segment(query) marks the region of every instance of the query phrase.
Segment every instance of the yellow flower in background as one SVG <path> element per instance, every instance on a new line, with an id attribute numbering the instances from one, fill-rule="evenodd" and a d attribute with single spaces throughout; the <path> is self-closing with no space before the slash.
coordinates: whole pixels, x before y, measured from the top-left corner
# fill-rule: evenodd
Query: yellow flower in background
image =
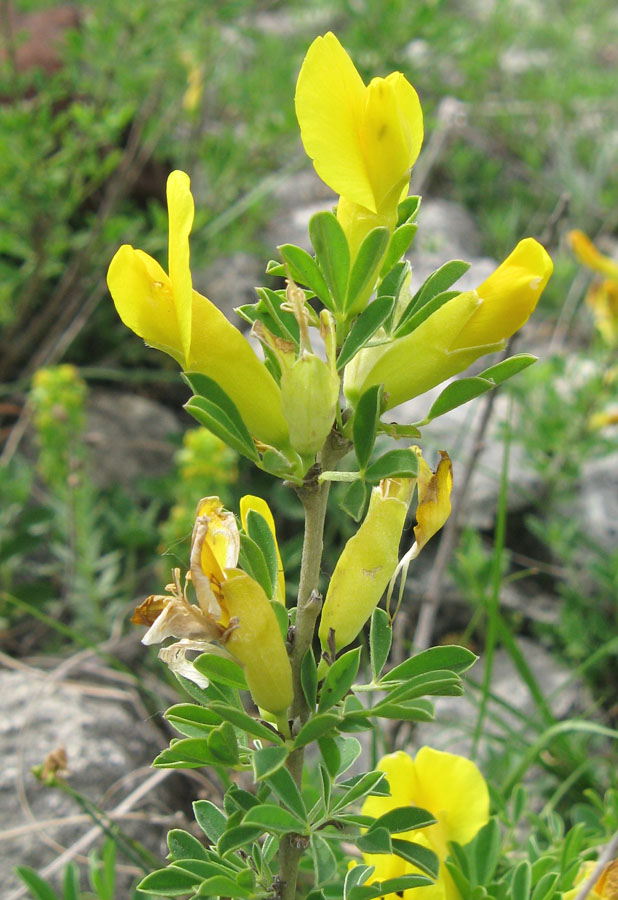
<path id="1" fill-rule="evenodd" d="M 234 515 L 223 508 L 219 497 L 207 497 L 199 502 L 192 537 L 189 572 L 182 589 L 179 570 L 174 570 L 174 583 L 167 586 L 168 595 L 150 597 L 136 609 L 132 622 L 151 626 L 141 641 L 146 644 L 160 643 L 169 637 L 180 638 L 178 642 L 163 649 L 159 654 L 172 670 L 203 686 L 208 683 L 186 658 L 186 650 L 229 654 L 242 665 L 255 704 L 276 715 L 282 714 L 292 702 L 292 674 L 286 648 L 271 604 L 262 587 L 248 574 L 237 568 L 240 548 L 240 537 Z M 261 498 L 247 496 L 240 501 L 245 521 L 250 508 L 264 516 L 276 540 L 272 515 Z M 188 600 L 188 582 L 193 583 L 197 605 Z M 285 591 L 281 567 L 275 596 Z"/>
<path id="2" fill-rule="evenodd" d="M 603 280 L 593 282 L 586 295 L 586 302 L 593 314 L 596 326 L 604 341 L 611 347 L 618 343 L 618 262 L 600 253 L 596 247 L 582 231 L 576 230 L 570 232 L 568 237 L 574 252 L 579 261 L 590 268 L 606 276 Z"/>
<path id="3" fill-rule="evenodd" d="M 344 393 L 349 403 L 354 407 L 362 394 L 372 385 L 384 384 L 388 409 L 419 395 L 465 369 L 479 357 L 502 348 L 508 338 L 526 322 L 533 311 L 553 271 L 552 261 L 542 246 L 531 237 L 521 241 L 503 263 L 475 290 L 462 293 L 446 302 L 409 334 L 362 350 L 345 368 Z"/>
<path id="4" fill-rule="evenodd" d="M 385 224 L 392 231 L 396 224 L 398 203 L 407 193 L 412 167 L 418 156 L 423 138 L 423 116 L 417 93 L 401 73 L 393 72 L 385 78 L 375 78 L 366 86 L 350 58 L 334 34 L 328 33 L 311 44 L 300 71 L 296 88 L 295 103 L 303 144 L 320 178 L 340 196 L 337 214 L 348 239 L 353 257 L 365 234 L 374 227 Z"/>
<path id="5" fill-rule="evenodd" d="M 166 184 L 169 219 L 169 275 L 149 254 L 124 244 L 113 257 L 107 276 L 109 289 L 121 320 L 148 344 L 171 355 L 184 371 L 201 373 L 213 379 L 234 402 L 250 432 L 262 442 L 280 448 L 289 446 L 288 428 L 282 413 L 280 391 L 278 385 L 242 335 L 212 302 L 193 290 L 190 268 L 189 235 L 193 224 L 194 206 L 189 177 L 182 171 L 173 171 Z"/>
<path id="6" fill-rule="evenodd" d="M 609 278 L 618 279 L 618 262 L 601 253 L 585 233 L 580 230 L 572 230 L 568 235 L 569 242 L 578 260 L 583 264 Z"/>
<path id="7" fill-rule="evenodd" d="M 593 887 L 587 895 L 590 900 L 615 900 L 618 896 L 618 860 L 612 860 L 603 870 Z M 574 882 L 574 887 L 563 895 L 563 900 L 574 900 L 579 892 L 584 881 L 588 879 L 597 865 L 596 861 L 587 861 L 581 865 Z"/>
<path id="8" fill-rule="evenodd" d="M 426 543 L 443 525 L 451 511 L 452 469 L 448 454 L 441 452 L 441 460 L 434 474 L 423 458 L 419 447 L 414 447 L 410 450 L 418 456 L 419 473 L 416 479 L 385 479 L 372 490 L 368 511 L 358 531 L 348 541 L 337 563 L 330 582 L 321 616 L 319 635 L 323 649 L 329 650 L 329 632 L 334 631 L 335 650 L 340 650 L 354 640 L 372 614 L 394 574 L 404 564 L 415 558 Z M 416 541 L 411 550 L 399 564 L 399 548 L 407 513 L 416 485 L 418 493 L 415 534 Z"/>
<path id="9" fill-rule="evenodd" d="M 460 896 L 444 864 L 449 853 L 448 842 L 467 844 L 489 820 L 489 793 L 486 783 L 476 765 L 464 757 L 422 746 L 414 759 L 402 751 L 387 755 L 378 764 L 378 769 L 386 773 L 391 793 L 390 797 L 368 797 L 363 805 L 362 813 L 376 818 L 395 808 L 412 805 L 429 811 L 437 821 L 426 828 L 398 835 L 401 839 L 413 841 L 434 850 L 440 861 L 440 872 L 436 884 L 430 887 L 410 889 L 404 892 L 404 900 L 443 900 L 460 900 Z M 385 854 L 364 854 L 365 864 L 377 866 L 371 881 L 380 880 L 414 872 L 414 867 L 398 857 Z M 392 894 L 386 900 L 396 900 Z"/>

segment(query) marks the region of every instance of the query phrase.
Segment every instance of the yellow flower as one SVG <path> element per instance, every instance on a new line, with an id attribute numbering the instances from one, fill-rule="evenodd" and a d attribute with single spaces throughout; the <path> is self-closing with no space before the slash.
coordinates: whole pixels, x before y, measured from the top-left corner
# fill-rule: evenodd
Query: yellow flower
<path id="1" fill-rule="evenodd" d="M 349 539 L 335 567 L 325 600 L 319 630 L 319 636 L 324 650 L 330 649 L 329 634 L 333 631 L 336 652 L 352 642 L 370 617 L 397 569 L 415 558 L 428 541 L 442 526 L 450 514 L 450 495 L 452 487 L 452 467 L 447 453 L 441 451 L 441 460 L 434 474 L 427 464 L 417 446 L 410 450 L 418 456 L 419 473 L 416 479 L 385 479 L 373 489 L 367 514 L 356 534 Z M 417 523 L 414 530 L 416 542 L 399 564 L 399 547 L 408 509 L 416 485 L 418 490 Z"/>
<path id="2" fill-rule="evenodd" d="M 588 895 L 589 900 L 616 900 L 618 897 L 618 860 L 612 860 L 604 869 Z M 563 894 L 563 900 L 574 900 L 580 890 L 582 885 L 591 875 L 597 864 L 596 861 L 587 861 L 581 865 L 574 882 L 574 888 Z"/>
<path id="3" fill-rule="evenodd" d="M 580 230 L 574 230 L 569 233 L 568 238 L 574 252 L 579 261 L 590 268 L 601 273 L 608 278 L 618 280 L 618 262 L 602 254 L 587 236 Z"/>
<path id="4" fill-rule="evenodd" d="M 322 612 L 318 636 L 325 651 L 330 647 L 329 634 L 333 631 L 336 652 L 351 643 L 359 633 L 377 605 L 397 566 L 399 546 L 408 508 L 414 488 L 414 479 L 384 479 L 377 487 L 373 488 L 367 513 L 357 532 L 348 541 L 337 563 L 330 582 Z"/>
<path id="5" fill-rule="evenodd" d="M 321 179 L 341 196 L 337 214 L 348 239 L 353 257 L 366 232 L 379 225 L 386 225 L 391 231 L 395 227 L 398 203 L 407 192 L 412 166 L 418 157 L 423 137 L 423 120 L 421 106 L 416 92 L 401 73 L 393 72 L 385 78 L 375 78 L 366 86 L 350 58 L 333 33 L 329 33 L 314 40 L 308 51 L 299 74 L 295 98 L 296 110 L 304 147 Z"/>
<path id="6" fill-rule="evenodd" d="M 264 443 L 283 449 L 289 445 L 288 429 L 282 412 L 280 391 L 278 385 L 242 335 L 213 303 L 193 289 L 190 269 L 189 235 L 193 224 L 194 204 L 188 175 L 174 170 L 167 180 L 167 197 L 169 216 L 169 275 L 150 255 L 124 244 L 112 258 L 107 277 L 109 289 L 121 320 L 148 344 L 171 355 L 185 371 L 202 373 L 213 379 L 233 401 L 251 433 Z"/>
<path id="7" fill-rule="evenodd" d="M 378 817 L 395 808 L 412 805 L 429 811 L 437 821 L 424 829 L 398 835 L 401 839 L 413 841 L 434 850 L 440 861 L 440 873 L 435 886 L 424 888 L 417 888 L 404 892 L 404 900 L 413 900 L 419 896 L 428 900 L 460 900 L 458 892 L 444 865 L 448 852 L 448 842 L 456 842 L 465 846 L 489 820 L 489 794 L 486 783 L 476 765 L 463 757 L 422 746 L 413 759 L 401 750 L 386 756 L 378 763 L 378 769 L 385 772 L 391 791 L 390 797 L 367 797 L 362 809 L 364 815 Z M 414 867 L 396 856 L 369 854 L 363 856 L 367 864 L 377 866 L 371 880 L 381 880 L 415 871 Z"/>
<path id="8" fill-rule="evenodd" d="M 275 614 L 263 589 L 253 578 L 237 568 L 240 546 L 240 537 L 234 515 L 223 508 L 218 497 L 207 497 L 199 502 L 192 538 L 189 571 L 183 589 L 180 585 L 180 570 L 174 570 L 174 583 L 167 586 L 168 595 L 150 597 L 136 609 L 132 622 L 151 626 L 141 641 L 147 644 L 158 643 L 172 636 L 181 639 L 159 653 L 173 670 L 203 686 L 204 681 L 184 655 L 188 649 L 229 654 L 242 665 L 249 688 L 256 704 L 277 716 L 283 714 L 292 701 L 292 680 L 291 667 Z M 249 496 L 240 501 L 244 518 L 252 508 L 264 516 L 275 537 L 272 516 L 265 503 L 258 498 Z M 198 605 L 188 600 L 188 582 L 193 584 Z M 282 590 L 283 572 L 281 568 L 275 595 Z"/>
<path id="9" fill-rule="evenodd" d="M 360 351 L 346 368 L 344 380 L 344 393 L 349 403 L 354 407 L 362 394 L 372 385 L 384 384 L 388 409 L 423 393 L 466 368 L 480 356 L 502 348 L 508 338 L 526 322 L 536 306 L 553 270 L 552 261 L 542 246 L 531 237 L 521 241 L 503 263 L 475 290 L 462 293 L 445 303 L 409 334 Z"/>

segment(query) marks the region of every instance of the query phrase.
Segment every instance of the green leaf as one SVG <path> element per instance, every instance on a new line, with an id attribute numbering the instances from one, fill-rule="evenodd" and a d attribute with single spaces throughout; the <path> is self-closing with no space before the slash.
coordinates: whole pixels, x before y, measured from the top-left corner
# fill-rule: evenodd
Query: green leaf
<path id="1" fill-rule="evenodd" d="M 531 354 L 521 353 L 508 358 L 486 369 L 479 374 L 480 377 L 493 381 L 496 385 L 505 381 L 537 361 L 537 357 Z"/>
<path id="2" fill-rule="evenodd" d="M 331 737 L 323 737 L 318 739 L 318 745 L 327 770 L 331 778 L 335 778 L 338 773 L 341 762 L 341 755 L 337 740 Z"/>
<path id="3" fill-rule="evenodd" d="M 371 715 L 389 719 L 400 719 L 403 721 L 434 721 L 435 715 L 432 704 L 427 701 L 420 700 L 415 702 L 398 704 L 384 702 L 373 708 L 370 712 Z"/>
<path id="4" fill-rule="evenodd" d="M 336 874 L 337 866 L 337 860 L 327 841 L 323 839 L 320 835 L 314 833 L 311 837 L 311 846 L 314 874 L 314 885 L 317 887 L 328 881 Z"/>
<path id="5" fill-rule="evenodd" d="M 421 205 L 421 197 L 417 195 L 412 195 L 405 198 L 398 206 L 398 218 L 397 225 L 400 226 L 405 223 L 416 217 Z"/>
<path id="6" fill-rule="evenodd" d="M 511 885 L 511 896 L 512 900 L 530 900 L 530 896 L 532 877 L 531 866 L 529 860 L 522 860 L 517 866 L 513 874 Z"/>
<path id="7" fill-rule="evenodd" d="M 325 765 L 321 764 L 319 766 L 319 770 L 321 781 L 322 795 L 322 799 L 325 812 L 328 813 L 330 809 L 330 801 L 332 789 L 332 779 Z"/>
<path id="8" fill-rule="evenodd" d="M 346 488 L 340 500 L 339 504 L 342 510 L 352 517 L 356 522 L 360 521 L 363 515 L 367 500 L 368 492 L 368 488 L 364 480 L 360 479 L 350 483 Z"/>
<path id="9" fill-rule="evenodd" d="M 209 709 L 194 704 L 187 703 L 173 705 L 165 712 L 164 717 L 181 733 L 189 737 L 203 738 L 208 736 L 213 728 L 221 723 L 221 717 Z"/>
<path id="10" fill-rule="evenodd" d="M 340 311 L 344 311 L 350 267 L 350 252 L 345 234 L 335 215 L 326 211 L 315 214 L 309 222 L 309 234 L 317 259 L 335 305 L 336 309 Z"/>
<path id="11" fill-rule="evenodd" d="M 212 731 L 208 738 L 208 748 L 218 761 L 226 765 L 233 766 L 239 762 L 239 753 L 238 742 L 235 730 L 232 724 L 225 720 L 223 723 Z"/>
<path id="12" fill-rule="evenodd" d="M 389 245 L 390 233 L 388 228 L 381 226 L 373 229 L 365 236 L 359 248 L 350 273 L 345 308 L 346 313 L 350 314 L 358 311 L 355 307 L 374 287 L 385 254 Z"/>
<path id="13" fill-rule="evenodd" d="M 344 789 L 345 793 L 341 796 L 335 799 L 333 806 L 333 812 L 344 808 L 375 791 L 378 786 L 384 781 L 385 790 L 388 786 L 384 772 L 377 771 L 373 771 L 356 777 L 346 782 L 341 783 L 338 787 Z M 386 795 L 391 794 L 389 789 Z"/>
<path id="14" fill-rule="evenodd" d="M 415 887 L 420 887 L 432 884 L 432 882 L 424 876 L 416 874 L 409 874 L 390 879 L 386 879 L 378 884 L 380 891 L 380 895 L 384 895 L 392 893 L 400 893 Z"/>
<path id="15" fill-rule="evenodd" d="M 395 449 L 386 452 L 367 468 L 365 475 L 367 482 L 371 484 L 376 484 L 384 478 L 415 478 L 418 473 L 418 456 L 412 449 Z"/>
<path id="16" fill-rule="evenodd" d="M 418 227 L 416 223 L 411 223 L 407 222 L 399 227 L 393 232 L 388 249 L 382 268 L 382 273 L 386 275 L 408 250 L 415 236 Z"/>
<path id="17" fill-rule="evenodd" d="M 313 257 L 303 249 L 295 245 L 285 244 L 278 247 L 278 248 L 286 264 L 289 275 L 294 281 L 309 288 L 322 302 L 329 309 L 334 312 L 334 306 L 324 277 Z"/>
<path id="18" fill-rule="evenodd" d="M 277 336 L 294 344 L 297 349 L 300 343 L 300 336 L 299 327 L 295 317 L 290 311 L 281 309 L 281 304 L 287 299 L 284 290 L 280 293 L 265 287 L 256 288 L 260 300 L 257 311 L 266 310 L 275 327 L 270 326 L 270 330 Z"/>
<path id="19" fill-rule="evenodd" d="M 309 710 L 314 711 L 317 700 L 317 693 L 318 683 L 317 668 L 313 651 L 310 646 L 302 658 L 300 673 L 301 684 L 306 702 Z"/>
<path id="20" fill-rule="evenodd" d="M 260 802 L 255 795 L 245 790 L 240 788 L 236 785 L 232 784 L 225 793 L 224 800 L 224 806 L 226 813 L 231 814 L 239 810 L 244 813 Z"/>
<path id="21" fill-rule="evenodd" d="M 141 880 L 137 886 L 138 891 L 165 897 L 185 895 L 194 891 L 200 880 L 194 875 L 170 865 L 168 868 L 154 871 Z"/>
<path id="22" fill-rule="evenodd" d="M 374 681 L 377 681 L 389 655 L 392 639 L 392 628 L 388 614 L 381 607 L 376 607 L 372 615 L 370 630 L 370 639 L 369 643 L 370 649 L 371 668 Z"/>
<path id="23" fill-rule="evenodd" d="M 231 878 L 221 875 L 217 875 L 203 882 L 197 892 L 197 896 L 214 897 L 223 896 L 227 898 L 249 898 L 253 895 L 253 891 L 248 887 L 241 885 L 236 881 Z"/>
<path id="24" fill-rule="evenodd" d="M 258 721 L 243 710 L 221 703 L 214 702 L 211 706 L 211 710 L 228 722 L 246 732 L 263 740 L 267 740 L 274 743 L 282 744 L 283 740 L 275 731 L 264 724 Z"/>
<path id="25" fill-rule="evenodd" d="M 385 276 L 379 286 L 377 292 L 377 299 L 384 297 L 389 297 L 394 300 L 398 298 L 403 287 L 408 279 L 411 272 L 410 262 L 402 261 L 392 267 L 392 268 Z"/>
<path id="26" fill-rule="evenodd" d="M 217 852 L 223 856 L 231 851 L 241 848 L 245 848 L 260 837 L 262 833 L 262 827 L 255 825 L 247 825 L 243 824 L 228 830 L 222 835 L 217 844 Z"/>
<path id="27" fill-rule="evenodd" d="M 257 782 L 265 779 L 284 765 L 289 754 L 288 749 L 284 746 L 280 747 L 269 747 L 256 750 L 253 755 L 252 762 L 255 778 Z"/>
<path id="28" fill-rule="evenodd" d="M 339 747 L 341 757 L 341 761 L 339 769 L 339 774 L 343 774 L 349 769 L 362 753 L 362 747 L 360 743 L 356 738 L 339 736 L 336 740 Z"/>
<path id="29" fill-rule="evenodd" d="M 283 641 L 286 641 L 288 637 L 288 632 L 290 623 L 287 609 L 282 603 L 277 600 L 273 600 L 269 603 L 275 615 Z"/>
<path id="30" fill-rule="evenodd" d="M 211 842 L 216 844 L 226 829 L 227 821 L 226 817 L 222 811 L 210 801 L 206 800 L 198 800 L 193 802 L 193 809 L 196 821 L 199 826 Z"/>
<path id="31" fill-rule="evenodd" d="M 367 306 L 355 321 L 348 335 L 343 344 L 337 359 L 337 368 L 339 372 L 367 343 L 392 312 L 394 302 L 394 298 L 387 296 L 377 298 Z"/>
<path id="32" fill-rule="evenodd" d="M 495 818 L 491 818 L 487 824 L 480 830 L 474 840 L 474 855 L 477 879 L 480 885 L 488 885 L 493 877 L 501 856 L 502 844 L 500 829 Z"/>
<path id="33" fill-rule="evenodd" d="M 459 674 L 466 672 L 479 658 L 467 648 L 456 645 L 445 645 L 424 650 L 403 662 L 382 676 L 380 683 L 395 681 L 403 681 L 415 676 L 437 670 L 449 670 Z"/>
<path id="34" fill-rule="evenodd" d="M 370 828 L 370 832 L 377 828 L 386 828 L 389 833 L 393 834 L 406 832 L 425 827 L 429 825 L 433 824 L 437 821 L 433 815 L 426 810 L 420 808 L 409 806 L 392 809 L 380 816 Z"/>
<path id="35" fill-rule="evenodd" d="M 356 648 L 341 655 L 328 670 L 321 689 L 318 709 L 318 713 L 324 713 L 342 699 L 348 693 L 357 675 L 360 663 L 361 648 Z"/>
<path id="36" fill-rule="evenodd" d="M 350 893 L 354 888 L 363 884 L 373 873 L 376 867 L 359 864 L 348 870 L 344 882 L 343 896 L 345 900 L 349 897 Z"/>
<path id="37" fill-rule="evenodd" d="M 373 827 L 363 835 L 356 839 L 356 846 L 364 853 L 377 853 L 379 854 L 392 852 L 392 846 L 391 837 L 388 830 L 383 827 Z"/>
<path id="38" fill-rule="evenodd" d="M 263 453 L 261 463 L 261 468 L 265 471 L 278 477 L 284 477 L 292 473 L 293 465 L 289 459 L 277 450 L 270 448 Z"/>
<path id="39" fill-rule="evenodd" d="M 205 766 L 220 766 L 221 761 L 209 747 L 207 741 L 202 738 L 187 738 L 179 740 L 172 741 L 169 748 L 160 753 L 153 762 L 153 767 L 164 768 L 199 768 Z"/>
<path id="40" fill-rule="evenodd" d="M 445 263 L 430 275 L 416 293 L 400 320 L 402 322 L 435 297 L 446 291 L 464 274 L 469 270 L 471 264 L 461 260 L 452 260 Z"/>
<path id="41" fill-rule="evenodd" d="M 239 563 L 244 571 L 260 584 L 266 595 L 269 599 L 272 599 L 276 586 L 276 579 L 273 583 L 269 569 L 269 567 L 261 548 L 253 539 L 246 534 L 240 533 L 240 546 Z"/>
<path id="42" fill-rule="evenodd" d="M 384 701 L 390 704 L 402 703 L 419 697 L 432 695 L 453 696 L 459 696 L 462 692 L 461 680 L 457 674 L 449 670 L 436 670 L 429 673 L 424 673 L 393 686 L 389 685 L 389 692 Z"/>
<path id="43" fill-rule="evenodd" d="M 63 890 L 64 896 L 63 900 L 80 900 L 80 874 L 78 866 L 73 861 L 67 864 L 63 881 Z"/>
<path id="44" fill-rule="evenodd" d="M 235 404 L 213 379 L 199 373 L 184 373 L 184 378 L 196 394 L 184 406 L 198 421 L 239 452 L 255 462 L 260 460 L 251 436 Z"/>
<path id="45" fill-rule="evenodd" d="M 171 865 L 175 871 L 180 870 L 188 874 L 192 875 L 197 883 L 202 880 L 220 874 L 230 877 L 230 873 L 234 873 L 234 868 L 212 851 L 206 851 L 208 858 L 205 860 L 197 860 L 190 858 L 174 861 Z"/>
<path id="46" fill-rule="evenodd" d="M 423 323 L 429 317 L 446 303 L 461 293 L 457 291 L 444 291 L 433 298 L 406 318 L 401 318 L 394 333 L 394 338 L 401 338 L 411 333 Z"/>
<path id="47" fill-rule="evenodd" d="M 305 833 L 307 828 L 306 823 L 288 810 L 273 804 L 263 804 L 253 808 L 244 817 L 243 824 L 248 825 L 257 825 L 261 827 L 263 831 L 278 833 Z"/>
<path id="48" fill-rule="evenodd" d="M 167 843 L 170 854 L 170 858 L 174 860 L 186 859 L 207 860 L 208 858 L 205 848 L 198 839 L 188 832 L 181 829 L 173 829 L 168 832 L 167 839 Z"/>
<path id="49" fill-rule="evenodd" d="M 393 853 L 411 863 L 433 879 L 438 878 L 439 868 L 439 862 L 438 858 L 434 852 L 416 843 L 396 838 L 391 839 Z"/>
<path id="50" fill-rule="evenodd" d="M 483 378 L 478 376 L 459 379 L 451 383 L 440 393 L 423 422 L 425 424 L 450 411 L 491 390 L 495 387 L 494 383 Z"/>
<path id="51" fill-rule="evenodd" d="M 248 690 L 248 688 L 243 671 L 239 664 L 232 660 L 225 657 L 210 653 L 205 653 L 196 658 L 193 664 L 197 671 L 216 683 L 217 682 L 239 689 Z"/>
<path id="52" fill-rule="evenodd" d="M 59 900 L 58 896 L 51 886 L 38 875 L 34 870 L 27 866 L 17 866 L 15 870 L 20 879 L 24 882 L 36 900 Z"/>
<path id="53" fill-rule="evenodd" d="M 283 766 L 265 779 L 266 784 L 288 809 L 302 820 L 306 822 L 307 816 L 307 811 L 300 791 L 288 769 Z"/>
<path id="54" fill-rule="evenodd" d="M 548 872 L 542 877 L 536 885 L 532 894 L 532 900 L 548 900 L 553 896 L 559 876 L 559 874 L 554 872 Z"/>
<path id="55" fill-rule="evenodd" d="M 260 513 L 255 510 L 249 510 L 247 517 L 247 532 L 249 537 L 260 547 L 268 570 L 270 581 L 273 586 L 273 592 L 267 596 L 272 600 L 274 595 L 274 588 L 276 588 L 278 580 L 278 563 L 277 548 L 274 536 L 266 520 Z"/>
<path id="56" fill-rule="evenodd" d="M 374 445 L 380 416 L 382 409 L 383 385 L 373 385 L 360 398 L 354 415 L 353 426 L 353 441 L 360 469 L 364 471 L 369 461 Z"/>
<path id="57" fill-rule="evenodd" d="M 294 746 L 297 749 L 316 740 L 326 734 L 332 731 L 341 720 L 338 715 L 331 713 L 321 713 L 308 720 L 301 728 L 295 739 Z"/>

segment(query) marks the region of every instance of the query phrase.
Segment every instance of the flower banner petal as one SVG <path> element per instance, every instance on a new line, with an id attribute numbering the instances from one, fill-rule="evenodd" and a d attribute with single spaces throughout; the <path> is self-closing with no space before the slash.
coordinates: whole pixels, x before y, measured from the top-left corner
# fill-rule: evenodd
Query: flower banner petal
<path id="1" fill-rule="evenodd" d="M 191 343 L 192 311 L 192 282 L 190 268 L 190 256 L 189 239 L 194 217 L 194 203 L 190 188 L 190 179 L 186 173 L 176 170 L 169 175 L 167 182 L 167 199 L 169 219 L 169 276 L 173 289 L 176 312 L 182 347 L 184 354 L 188 359 Z"/>

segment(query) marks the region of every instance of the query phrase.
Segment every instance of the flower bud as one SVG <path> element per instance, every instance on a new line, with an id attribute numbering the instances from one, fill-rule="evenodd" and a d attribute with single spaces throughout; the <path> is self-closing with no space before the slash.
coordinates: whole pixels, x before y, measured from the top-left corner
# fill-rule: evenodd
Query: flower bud
<path id="1" fill-rule="evenodd" d="M 415 479 L 385 479 L 372 492 L 368 511 L 357 533 L 349 539 L 336 565 L 329 587 L 322 612 L 319 635 L 323 648 L 329 649 L 329 633 L 333 630 L 335 647 L 337 651 L 351 643 L 359 633 L 377 605 L 397 566 L 399 546 L 409 504 L 415 483 Z"/>
<path id="2" fill-rule="evenodd" d="M 243 667 L 249 689 L 256 705 L 277 716 L 283 714 L 291 704 L 293 697 L 291 665 L 275 614 L 262 588 L 247 574 L 237 569 L 227 569 L 225 581 L 222 588 L 226 608 L 232 621 L 238 619 L 238 625 L 231 630 L 224 646 Z"/>
<path id="3" fill-rule="evenodd" d="M 281 392 L 283 411 L 289 427 L 291 445 L 302 457 L 313 457 L 322 447 L 330 431 L 335 419 L 340 387 L 339 379 L 322 359 L 310 352 L 304 351 L 281 379 Z"/>

